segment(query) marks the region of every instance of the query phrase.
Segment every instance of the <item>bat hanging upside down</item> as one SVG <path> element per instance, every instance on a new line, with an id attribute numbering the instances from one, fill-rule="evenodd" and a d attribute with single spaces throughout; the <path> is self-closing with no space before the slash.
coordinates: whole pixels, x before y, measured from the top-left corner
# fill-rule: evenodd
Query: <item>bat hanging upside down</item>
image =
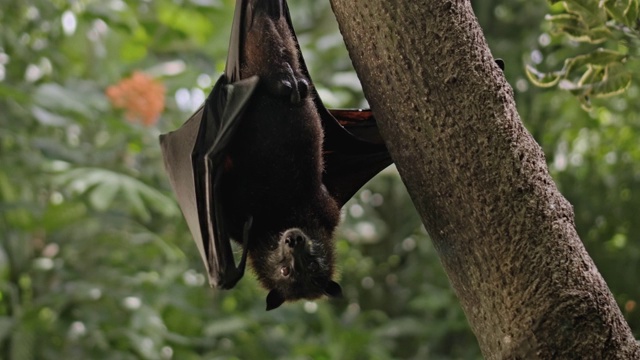
<path id="1" fill-rule="evenodd" d="M 326 110 L 313 86 L 292 27 L 286 2 L 282 0 L 237 0 L 225 73 L 218 80 L 203 106 L 181 128 L 160 137 L 165 165 L 184 216 L 204 261 L 212 287 L 231 289 L 243 275 L 247 256 L 261 284 L 268 290 L 267 311 L 279 307 L 283 302 L 303 298 L 312 299 L 322 296 L 341 297 L 341 286 L 333 280 L 335 265 L 334 233 L 340 219 L 340 208 L 368 180 L 391 163 L 391 159 L 379 135 L 371 112 L 358 110 Z M 230 240 L 235 239 L 243 248 L 241 260 L 236 268 Z"/>

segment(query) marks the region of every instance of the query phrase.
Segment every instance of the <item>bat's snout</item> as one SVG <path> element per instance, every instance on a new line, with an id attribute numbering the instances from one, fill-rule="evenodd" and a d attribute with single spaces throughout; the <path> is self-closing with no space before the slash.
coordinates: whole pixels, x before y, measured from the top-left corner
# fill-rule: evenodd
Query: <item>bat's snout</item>
<path id="1" fill-rule="evenodd" d="M 288 230 L 283 233 L 280 240 L 282 244 L 289 248 L 289 249 L 293 249 L 301 247 L 305 247 L 310 238 L 301 230 L 297 228 L 293 228 Z"/>

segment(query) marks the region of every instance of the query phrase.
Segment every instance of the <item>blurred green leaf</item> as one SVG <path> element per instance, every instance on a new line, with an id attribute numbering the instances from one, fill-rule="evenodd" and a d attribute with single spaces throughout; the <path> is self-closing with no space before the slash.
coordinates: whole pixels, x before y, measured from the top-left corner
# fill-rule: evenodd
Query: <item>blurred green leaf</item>
<path id="1" fill-rule="evenodd" d="M 603 68 L 590 65 L 588 70 L 583 76 L 578 83 L 573 83 L 567 80 L 563 80 L 559 85 L 560 89 L 567 90 L 576 96 L 582 99 L 583 107 L 588 110 L 590 109 L 590 98 L 601 98 L 620 94 L 626 90 L 631 84 L 631 75 L 621 63 L 613 63 Z"/>
<path id="2" fill-rule="evenodd" d="M 539 71 L 530 65 L 526 65 L 526 74 L 529 80 L 537 86 L 544 87 L 551 87 L 556 85 L 564 74 L 563 72 L 547 73 L 543 73 Z"/>
<path id="3" fill-rule="evenodd" d="M 631 27 L 635 27 L 638 19 L 639 9 L 639 4 L 637 0 L 607 0 L 603 2 L 605 8 L 614 20 L 627 26 Z"/>
<path id="4" fill-rule="evenodd" d="M 606 14 L 600 5 L 599 1 L 587 0 L 565 0 L 563 3 L 565 8 L 568 13 L 573 14 L 579 17 L 580 21 L 590 27 L 597 26 L 605 21 L 606 21 Z"/>
<path id="5" fill-rule="evenodd" d="M 89 193 L 90 204 L 99 211 L 103 211 L 112 206 L 116 193 L 122 193 L 124 199 L 132 209 L 135 214 L 142 217 L 147 222 L 151 217 L 148 207 L 168 217 L 178 216 L 179 212 L 175 202 L 157 190 L 130 176 L 100 168 L 76 168 L 57 175 L 56 182 L 67 187 L 72 192 Z M 146 202 L 150 207 L 145 206 Z"/>
<path id="6" fill-rule="evenodd" d="M 36 103 L 45 108 L 62 112 L 70 112 L 80 114 L 90 119 L 95 113 L 95 110 L 82 98 L 86 99 L 86 95 L 81 92 L 77 92 L 66 88 L 54 83 L 44 84 L 38 87 L 33 95 Z"/>
<path id="7" fill-rule="evenodd" d="M 535 86 L 545 87 L 559 85 L 560 89 L 568 90 L 578 98 L 585 110 L 591 110 L 591 98 L 618 95 L 628 89 L 633 80 L 632 72 L 621 68 L 620 64 L 626 64 L 627 60 L 637 58 L 637 51 L 632 50 L 627 42 L 639 39 L 640 29 L 637 25 L 639 9 L 638 0 L 610 0 L 606 1 L 590 0 L 568 0 L 560 2 L 551 1 L 550 5 L 563 4 L 562 11 L 552 8 L 556 13 L 545 16 L 555 36 L 566 36 L 573 41 L 587 45 L 599 44 L 599 47 L 583 46 L 578 50 L 581 54 L 565 57 L 563 70 L 552 72 L 541 72 L 527 64 L 526 75 Z M 579 79 L 575 79 L 576 72 L 580 72 Z M 631 46 L 637 48 L 637 44 Z"/>

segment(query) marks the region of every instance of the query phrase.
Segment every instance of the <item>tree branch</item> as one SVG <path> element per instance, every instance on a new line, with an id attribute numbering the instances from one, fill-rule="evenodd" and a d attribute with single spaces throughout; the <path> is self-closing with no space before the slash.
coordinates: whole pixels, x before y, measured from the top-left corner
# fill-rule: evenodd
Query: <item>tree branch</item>
<path id="1" fill-rule="evenodd" d="M 495 63 L 468 1 L 456 0 L 411 1 L 393 0 L 370 0 L 366 2 L 332 0 L 332 5 L 353 62 L 392 156 L 440 256 L 442 262 L 486 358 L 592 358 L 640 358 L 640 349 L 611 294 L 576 233 L 572 207 L 558 191 L 548 172 L 543 153 L 521 122 L 513 98 L 513 92 Z"/>

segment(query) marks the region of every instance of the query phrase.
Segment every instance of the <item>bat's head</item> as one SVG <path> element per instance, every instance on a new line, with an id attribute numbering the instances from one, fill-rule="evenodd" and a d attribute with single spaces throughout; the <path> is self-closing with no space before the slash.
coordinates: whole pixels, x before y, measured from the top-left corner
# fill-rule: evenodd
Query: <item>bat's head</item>
<path id="1" fill-rule="evenodd" d="M 312 299 L 325 295 L 334 298 L 342 296 L 342 290 L 339 284 L 332 280 L 334 269 L 334 252 L 332 239 L 314 239 L 298 228 L 293 228 L 285 231 L 280 234 L 277 247 L 271 250 L 267 258 L 268 272 L 264 283 L 269 285 L 270 291 L 267 297 L 267 310 L 275 309 L 286 301 L 295 300 L 303 298 Z"/>

